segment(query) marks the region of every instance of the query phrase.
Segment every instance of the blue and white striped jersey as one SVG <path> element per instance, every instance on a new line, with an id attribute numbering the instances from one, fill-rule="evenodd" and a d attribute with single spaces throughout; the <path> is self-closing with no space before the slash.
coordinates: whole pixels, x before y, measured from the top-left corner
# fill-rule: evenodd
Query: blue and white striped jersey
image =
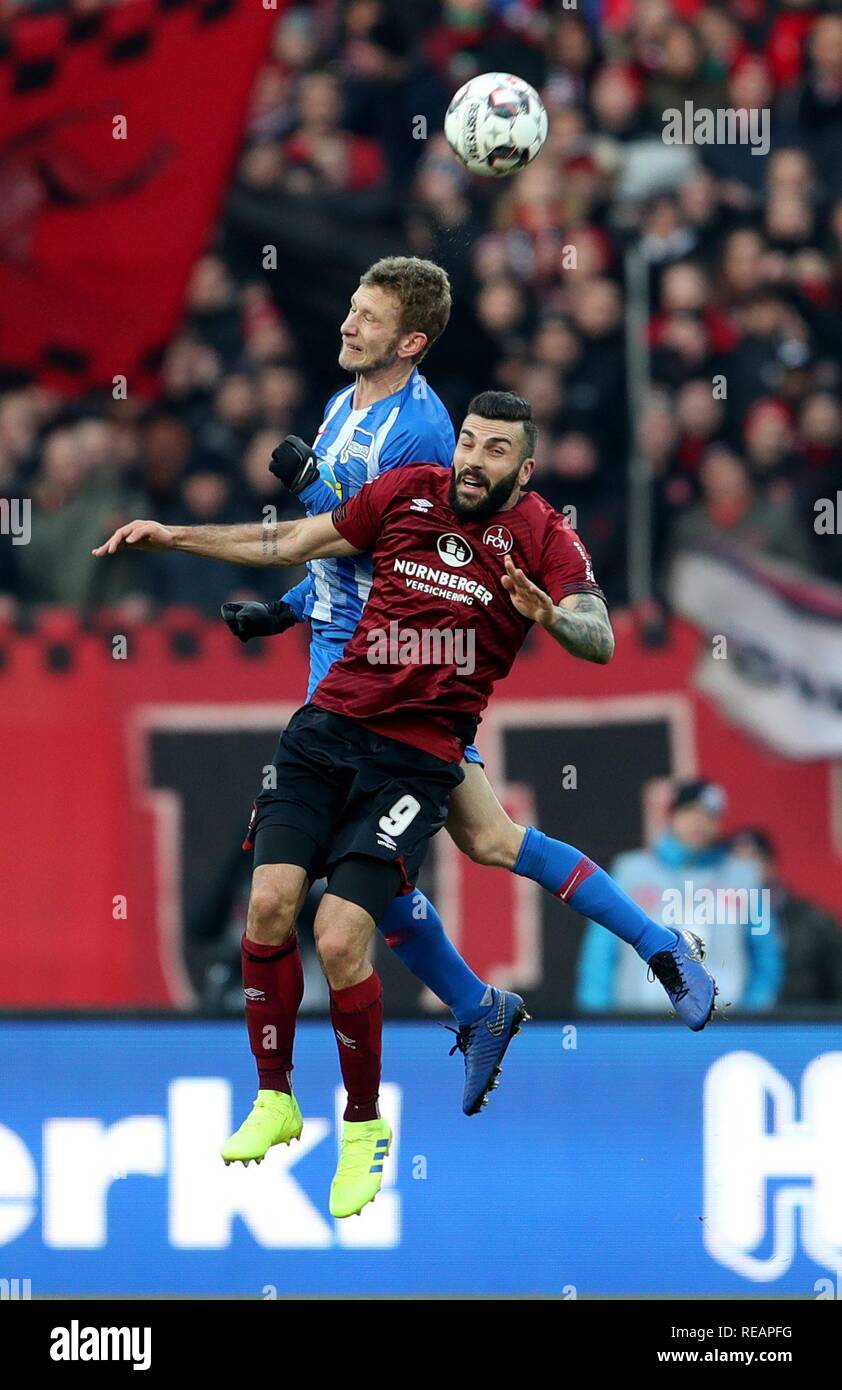
<path id="1" fill-rule="evenodd" d="M 360 410 L 353 410 L 353 383 L 331 397 L 314 443 L 321 477 L 300 494 L 309 515 L 327 512 L 357 493 L 366 482 L 395 467 L 415 462 L 451 464 L 456 438 L 445 406 L 416 368 L 402 390 Z M 370 555 L 309 561 L 307 580 L 282 596 L 300 619 L 310 619 L 315 634 L 344 643 L 356 628 L 371 587 L 372 565 Z"/>

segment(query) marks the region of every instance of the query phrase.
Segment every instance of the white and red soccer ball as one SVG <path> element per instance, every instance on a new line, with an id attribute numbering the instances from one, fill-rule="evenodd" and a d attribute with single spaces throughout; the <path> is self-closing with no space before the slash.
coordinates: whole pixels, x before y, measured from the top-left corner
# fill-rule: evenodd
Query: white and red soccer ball
<path id="1" fill-rule="evenodd" d="M 486 176 L 507 176 L 525 167 L 537 156 L 546 140 L 548 127 L 547 113 L 536 91 L 522 79 L 507 73 L 485 73 L 471 79 L 458 90 L 449 105 L 444 122 L 444 132 L 453 151 L 471 172 Z"/>

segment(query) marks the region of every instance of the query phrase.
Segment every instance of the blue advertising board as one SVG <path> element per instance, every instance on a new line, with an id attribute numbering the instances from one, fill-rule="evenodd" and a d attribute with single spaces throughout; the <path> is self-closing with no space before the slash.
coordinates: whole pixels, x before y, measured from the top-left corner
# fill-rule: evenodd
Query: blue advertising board
<path id="1" fill-rule="evenodd" d="M 436 1024 L 389 1024 L 385 1036 L 383 1105 L 396 1136 L 381 1196 L 359 1218 L 334 1222 L 326 1207 L 342 1104 L 335 1041 L 326 1023 L 302 1022 L 296 1045 L 296 1089 L 306 1121 L 301 1142 L 271 1151 L 262 1167 L 224 1167 L 218 1146 L 247 1111 L 256 1087 L 242 1029 L 236 1022 L 32 1021 L 0 1022 L 0 1281 L 28 1280 L 31 1294 L 232 1294 L 262 1298 L 315 1294 L 547 1294 L 570 1298 L 598 1294 L 791 1294 L 832 1297 L 842 1263 L 842 1042 L 839 1029 L 818 1025 L 719 1025 L 693 1036 L 674 1024 L 529 1025 L 508 1053 L 502 1085 L 480 1117 L 461 1115 L 461 1059 L 448 1057 L 447 1036 Z"/>

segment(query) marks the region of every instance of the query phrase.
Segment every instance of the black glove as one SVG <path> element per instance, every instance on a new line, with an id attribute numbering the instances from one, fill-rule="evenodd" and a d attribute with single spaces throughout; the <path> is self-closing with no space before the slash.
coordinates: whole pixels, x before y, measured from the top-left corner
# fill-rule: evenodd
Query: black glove
<path id="1" fill-rule="evenodd" d="M 297 619 L 292 609 L 282 599 L 266 604 L 259 602 L 228 602 L 222 605 L 221 614 L 229 629 L 244 643 L 256 636 L 267 636 L 279 634 L 296 624 Z"/>
<path id="2" fill-rule="evenodd" d="M 318 477 L 318 462 L 314 450 L 299 437 L 290 434 L 274 449 L 269 467 L 270 472 L 276 477 L 294 494 L 298 494 Z"/>

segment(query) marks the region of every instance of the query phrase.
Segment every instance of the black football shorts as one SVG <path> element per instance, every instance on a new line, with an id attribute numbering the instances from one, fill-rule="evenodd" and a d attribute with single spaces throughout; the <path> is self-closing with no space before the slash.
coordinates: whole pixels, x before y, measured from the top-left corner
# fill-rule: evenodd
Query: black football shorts
<path id="1" fill-rule="evenodd" d="M 430 840 L 446 821 L 450 794 L 465 776 L 458 764 L 446 762 L 411 745 L 371 732 L 357 721 L 323 710 L 311 703 L 297 710 L 282 734 L 273 760 L 275 787 L 259 792 L 249 832 L 255 848 L 255 864 L 283 862 L 299 864 L 312 880 L 330 874 L 337 864 L 349 858 L 368 858 L 398 867 L 403 892 L 414 884 Z"/>

